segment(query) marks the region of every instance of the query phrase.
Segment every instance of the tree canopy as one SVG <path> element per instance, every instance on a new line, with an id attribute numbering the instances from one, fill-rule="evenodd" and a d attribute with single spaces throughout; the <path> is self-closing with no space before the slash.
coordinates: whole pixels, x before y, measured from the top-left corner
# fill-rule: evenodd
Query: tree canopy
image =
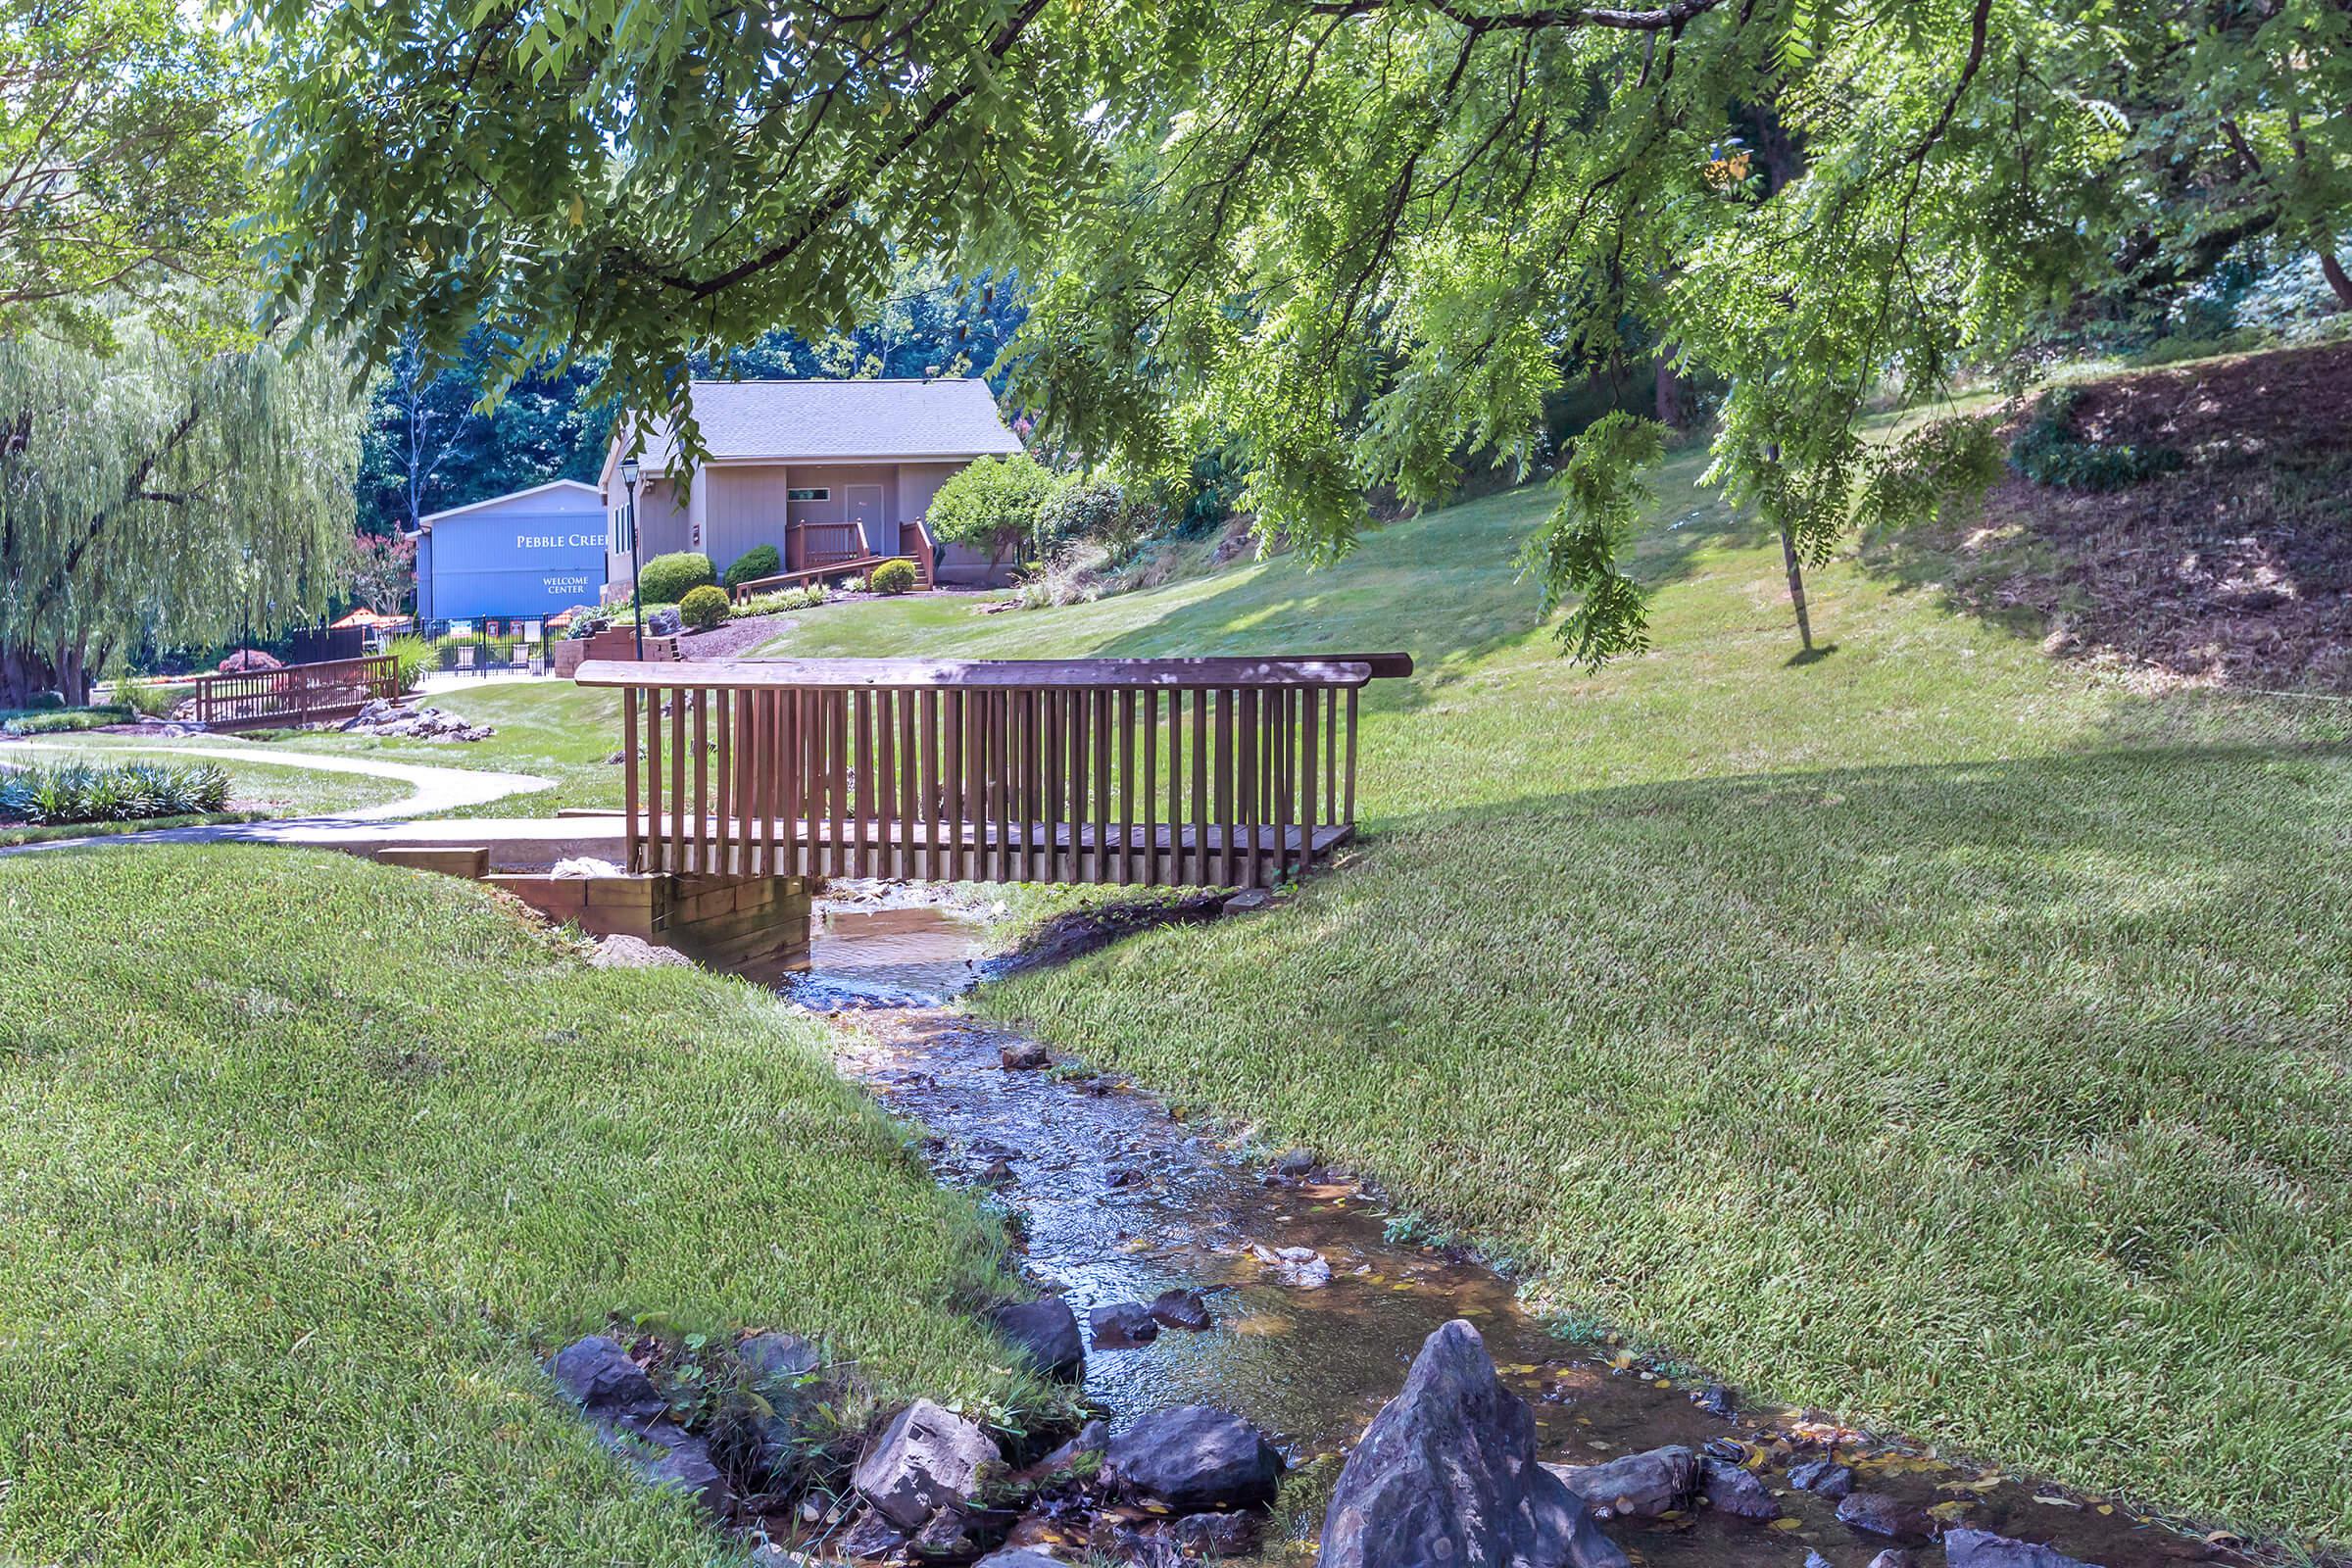
<path id="1" fill-rule="evenodd" d="M 1921 508 L 1985 474 L 1989 450 L 1964 430 L 1882 452 L 1856 433 L 1864 402 L 1886 380 L 1926 396 L 2103 292 L 2178 289 L 2252 235 L 2337 255 L 2352 173 L 2352 13 L 2337 0 L 2115 7 L 2106 0 L 1672 0 L 1627 8 L 1459 0 L 1270 0 L 1143 7 L 1112 0 L 961 0 L 841 11 L 781 4 L 639 8 L 596 0 L 556 13 L 509 0 L 396 0 L 325 14 L 277 0 L 267 12 L 299 51 L 292 96 L 270 129 L 282 173 L 272 255 L 282 286 L 379 356 L 408 328 L 445 354 L 484 318 L 513 345 L 492 382 L 552 355 L 605 354 L 598 395 L 679 416 L 692 359 L 739 350 L 778 323 L 811 335 L 861 314 L 905 253 L 1026 266 L 1037 301 L 1005 363 L 1045 441 L 1144 473 L 1223 449 L 1248 467 L 1242 504 L 1313 555 L 1347 548 L 1374 485 L 1434 501 L 1475 461 L 1539 467 L 1544 392 L 1642 334 L 1726 383 L 1714 475 L 1808 558 L 1826 554 L 1854 514 Z M 1588 661 L 1642 645 L 1642 596 L 1615 556 L 1626 484 L 1656 444 L 1612 424 L 1563 480 L 1562 503 L 1528 561 L 1570 611 L 1563 640 Z"/>

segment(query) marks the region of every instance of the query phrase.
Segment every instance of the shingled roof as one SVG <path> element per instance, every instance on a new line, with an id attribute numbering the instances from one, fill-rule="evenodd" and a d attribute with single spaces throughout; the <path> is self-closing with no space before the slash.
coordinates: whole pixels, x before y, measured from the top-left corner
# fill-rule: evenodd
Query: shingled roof
<path id="1" fill-rule="evenodd" d="M 904 461 L 929 458 L 957 459 L 1020 452 L 1020 442 L 1003 422 L 988 385 L 976 378 L 914 379 L 693 381 L 692 406 L 711 461 Z M 673 451 L 669 428 L 658 422 L 649 433 L 640 463 L 649 474 L 667 471 Z M 606 464 L 608 483 L 623 447 L 617 438 Z"/>

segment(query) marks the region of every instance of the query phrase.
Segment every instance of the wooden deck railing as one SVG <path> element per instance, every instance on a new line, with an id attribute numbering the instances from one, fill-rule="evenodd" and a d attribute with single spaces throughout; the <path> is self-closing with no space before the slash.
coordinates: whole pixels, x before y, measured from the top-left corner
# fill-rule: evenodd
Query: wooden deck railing
<path id="1" fill-rule="evenodd" d="M 807 523 L 792 526 L 788 531 L 788 567 L 793 570 L 826 567 L 858 560 L 869 554 L 862 529 L 855 523 Z"/>
<path id="2" fill-rule="evenodd" d="M 1322 658 L 1003 662 L 903 661 L 750 661 L 653 666 L 615 662 L 583 663 L 579 683 L 621 689 L 625 821 L 632 871 L 1256 887 L 1302 872 L 1353 834 L 1359 691 L 1371 679 L 1411 673 L 1406 655 Z"/>
<path id="3" fill-rule="evenodd" d="M 395 659 L 390 654 L 243 672 L 201 675 L 192 682 L 195 720 L 215 730 L 287 726 L 353 716 L 372 699 L 400 696 Z"/>

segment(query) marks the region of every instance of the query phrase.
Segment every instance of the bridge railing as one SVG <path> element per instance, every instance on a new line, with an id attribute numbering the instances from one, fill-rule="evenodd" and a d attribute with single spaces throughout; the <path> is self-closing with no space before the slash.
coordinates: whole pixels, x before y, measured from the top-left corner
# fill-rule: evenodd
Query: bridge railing
<path id="1" fill-rule="evenodd" d="M 1039 661 L 718 661 L 656 665 L 590 661 L 577 671 L 580 684 L 620 688 L 626 831 L 631 870 L 711 874 L 870 876 L 938 880 L 1084 882 L 1255 887 L 1302 872 L 1353 833 L 1359 692 L 1370 679 L 1411 673 L 1406 655 L 1317 658 Z"/>

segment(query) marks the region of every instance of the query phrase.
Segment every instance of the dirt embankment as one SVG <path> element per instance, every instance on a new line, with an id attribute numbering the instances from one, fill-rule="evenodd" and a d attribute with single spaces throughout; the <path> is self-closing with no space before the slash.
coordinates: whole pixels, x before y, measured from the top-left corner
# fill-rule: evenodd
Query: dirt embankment
<path id="1" fill-rule="evenodd" d="M 1908 575 L 1932 574 L 1911 546 L 1939 557 L 1932 573 L 1960 604 L 2043 635 L 2049 652 L 2110 667 L 2148 690 L 2194 686 L 2352 692 L 2352 342 L 2124 374 L 2081 386 L 2071 409 L 2072 435 L 2096 447 L 2178 452 L 2179 467 L 2104 493 L 2041 485 L 2013 470 L 1989 492 L 1983 510 L 1880 557 Z M 2003 438 L 2015 437 L 2030 415 L 2013 410 Z"/>

